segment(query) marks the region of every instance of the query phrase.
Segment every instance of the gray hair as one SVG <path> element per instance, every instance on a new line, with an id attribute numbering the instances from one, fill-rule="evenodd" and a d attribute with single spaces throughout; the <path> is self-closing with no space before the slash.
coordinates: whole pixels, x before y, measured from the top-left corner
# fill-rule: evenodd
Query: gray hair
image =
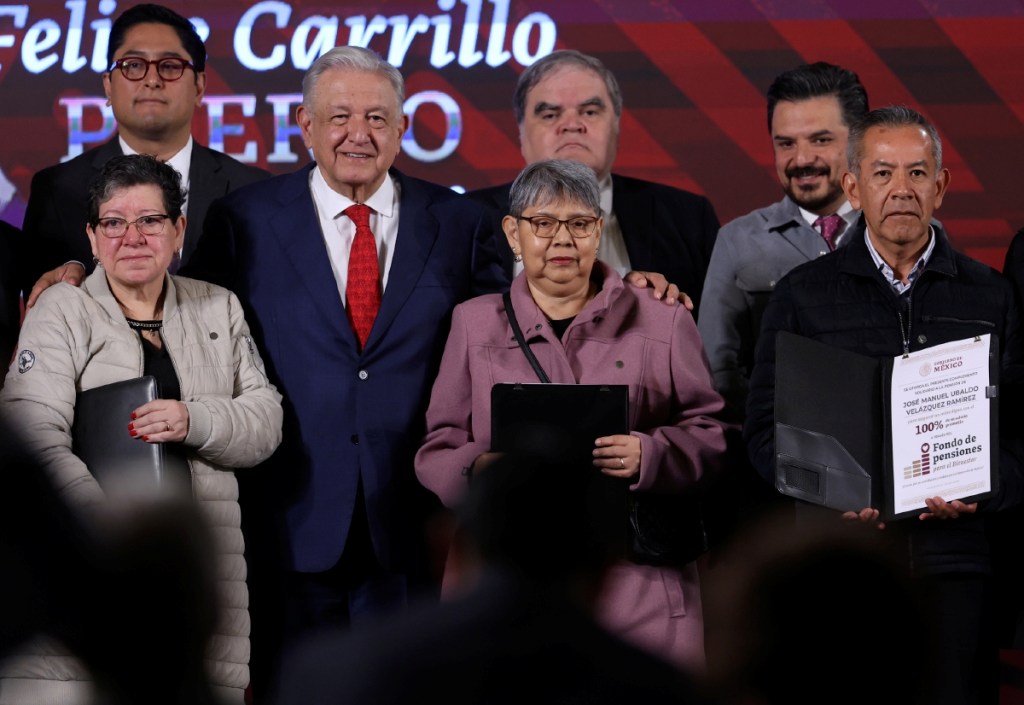
<path id="1" fill-rule="evenodd" d="M 559 69 L 568 67 L 591 71 L 599 76 L 605 83 L 616 117 L 621 116 L 623 102 L 620 87 L 615 77 L 598 58 L 573 50 L 558 50 L 535 62 L 520 75 L 513 96 L 513 108 L 517 124 L 522 124 L 525 117 L 527 94 L 549 74 Z"/>
<path id="2" fill-rule="evenodd" d="M 338 69 L 376 73 L 387 79 L 391 84 L 397 96 L 399 114 L 402 113 L 404 102 L 404 79 L 398 70 L 373 51 L 365 48 L 352 46 L 342 46 L 333 48 L 318 58 L 307 71 L 303 78 L 302 85 L 303 104 L 307 110 L 313 111 L 313 101 L 318 81 L 322 74 L 331 69 Z"/>
<path id="3" fill-rule="evenodd" d="M 848 140 L 847 153 L 850 171 L 856 176 L 860 177 L 860 162 L 863 157 L 865 135 L 870 128 L 877 127 L 897 128 L 906 127 L 917 127 L 923 129 L 932 140 L 932 152 L 937 172 L 942 169 L 942 142 L 936 127 L 919 112 L 905 105 L 892 105 L 876 109 L 868 113 L 851 127 Z"/>
<path id="4" fill-rule="evenodd" d="M 137 186 L 154 185 L 160 189 L 165 212 L 174 222 L 181 216 L 186 194 L 182 188 L 180 175 L 174 168 L 150 155 L 136 154 L 114 156 L 106 162 L 101 170 L 89 184 L 87 194 L 87 222 L 94 227 L 98 224 L 100 206 L 110 200 L 116 192 Z"/>
<path id="5" fill-rule="evenodd" d="M 516 218 L 520 217 L 527 208 L 561 199 L 581 203 L 593 212 L 596 216 L 601 216 L 600 192 L 596 176 L 591 168 L 579 162 L 568 160 L 543 160 L 529 165 L 518 175 L 511 187 L 509 202 L 509 214 Z"/>

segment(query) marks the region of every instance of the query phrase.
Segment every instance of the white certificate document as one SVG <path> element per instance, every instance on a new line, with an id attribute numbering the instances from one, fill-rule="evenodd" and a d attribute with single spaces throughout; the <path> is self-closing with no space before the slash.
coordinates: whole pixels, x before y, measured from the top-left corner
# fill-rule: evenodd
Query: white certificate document
<path id="1" fill-rule="evenodd" d="M 893 510 L 895 514 L 926 508 L 924 499 L 939 496 L 948 502 L 992 491 L 990 400 L 986 393 L 990 384 L 989 362 L 991 335 L 985 335 L 944 344 L 894 359 L 891 383 Z"/>

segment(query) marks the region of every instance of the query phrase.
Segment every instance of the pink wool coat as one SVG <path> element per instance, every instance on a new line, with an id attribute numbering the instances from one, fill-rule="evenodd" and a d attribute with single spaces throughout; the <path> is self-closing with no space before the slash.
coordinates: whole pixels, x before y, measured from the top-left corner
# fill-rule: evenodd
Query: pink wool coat
<path id="1" fill-rule="evenodd" d="M 560 341 L 531 297 L 524 274 L 516 278 L 511 287 L 513 308 L 530 346 L 553 383 L 628 384 L 631 433 L 641 442 L 641 469 L 630 488 L 635 491 L 673 492 L 687 488 L 720 463 L 725 447 L 722 399 L 714 389 L 697 330 L 688 310 L 655 300 L 650 291 L 625 285 L 617 274 L 598 262 L 593 275 L 603 279 L 602 289 L 575 318 Z M 451 330 L 427 413 L 427 437 L 416 458 L 417 478 L 449 507 L 457 504 L 468 486 L 464 469 L 490 448 L 490 395 L 493 384 L 539 381 L 515 340 L 499 295 L 485 295 L 455 307 Z M 704 662 L 701 602 L 695 564 L 672 569 L 621 562 L 613 568 L 599 606 L 599 618 L 610 630 L 680 666 L 700 669 Z"/>

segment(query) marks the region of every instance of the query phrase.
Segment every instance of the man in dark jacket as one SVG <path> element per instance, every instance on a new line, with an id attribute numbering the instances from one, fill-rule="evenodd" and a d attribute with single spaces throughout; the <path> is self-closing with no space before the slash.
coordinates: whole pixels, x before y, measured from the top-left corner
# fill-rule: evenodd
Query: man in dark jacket
<path id="1" fill-rule="evenodd" d="M 931 218 L 948 188 L 949 174 L 941 164 L 941 141 L 935 128 L 921 115 L 906 107 L 887 107 L 872 112 L 851 130 L 848 147 L 850 170 L 842 180 L 850 203 L 864 212 L 847 247 L 796 268 L 779 283 L 766 310 L 751 383 L 744 434 L 754 466 L 768 481 L 774 477 L 774 389 L 776 332 L 785 330 L 840 348 L 878 358 L 890 357 L 981 334 L 996 334 L 1002 351 L 1001 381 L 1006 388 L 1019 380 L 1021 345 L 1017 307 L 1011 285 L 995 271 L 953 250 L 941 226 Z M 985 515 L 1019 502 L 1022 489 L 1021 464 L 1006 440 L 1000 458 L 999 490 L 984 503 L 945 502 L 940 496 L 927 499 L 927 512 L 889 525 L 878 523 L 879 511 L 872 508 L 844 514 L 845 519 L 875 523 L 886 531 L 894 547 L 904 547 L 916 576 L 933 591 L 936 623 L 944 625 L 939 642 L 934 697 L 940 703 L 995 703 L 997 652 L 992 641 L 989 542 L 985 534 Z M 1006 417 L 1006 403 L 1002 427 L 1013 426 Z"/>
<path id="2" fill-rule="evenodd" d="M 206 47 L 190 21 L 161 5 L 143 4 L 128 8 L 114 22 L 110 31 L 107 72 L 103 74 L 104 90 L 118 125 L 117 136 L 69 161 L 42 169 L 33 177 L 24 223 L 24 252 L 20 285 L 29 306 L 46 287 L 64 280 L 77 285 L 93 267 L 89 242 L 85 232 L 87 187 L 110 158 L 124 154 L 149 154 L 169 163 L 180 175 L 188 197 L 184 208 L 188 219 L 180 260 L 184 264 L 200 242 L 206 212 L 213 201 L 242 186 L 266 178 L 269 174 L 195 142 L 191 132 L 193 115 L 203 99 L 206 86 Z"/>
<path id="3" fill-rule="evenodd" d="M 547 159 L 572 159 L 592 167 L 600 183 L 604 228 L 601 240 L 601 260 L 624 275 L 631 270 L 659 272 L 692 298 L 695 316 L 719 224 L 712 205 L 706 197 L 666 185 L 611 173 L 617 150 L 623 100 L 617 79 L 599 59 L 576 51 L 560 50 L 543 57 L 521 74 L 514 93 L 513 104 L 523 157 L 528 164 Z M 467 194 L 490 209 L 495 231 L 501 233 L 500 221 L 508 212 L 511 182 Z M 522 271 L 519 255 L 502 246 L 505 269 L 511 275 Z"/>

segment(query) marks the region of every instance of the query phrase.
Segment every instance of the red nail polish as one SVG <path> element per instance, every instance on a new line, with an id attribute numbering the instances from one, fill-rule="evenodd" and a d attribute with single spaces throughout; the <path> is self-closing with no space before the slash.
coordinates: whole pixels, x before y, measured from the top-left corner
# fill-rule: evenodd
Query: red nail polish
<path id="1" fill-rule="evenodd" d="M 133 429 L 130 428 L 129 431 L 130 435 L 133 437 L 137 436 L 137 431 Z"/>
<path id="2" fill-rule="evenodd" d="M 135 420 L 137 417 L 136 413 L 132 411 L 130 419 Z"/>
<path id="3" fill-rule="evenodd" d="M 133 423 L 129 423 L 128 427 L 129 431 L 133 431 L 134 429 L 134 425 Z"/>
<path id="4" fill-rule="evenodd" d="M 148 442 L 149 438 L 148 435 L 144 435 L 143 437 L 142 435 L 142 440 Z"/>

